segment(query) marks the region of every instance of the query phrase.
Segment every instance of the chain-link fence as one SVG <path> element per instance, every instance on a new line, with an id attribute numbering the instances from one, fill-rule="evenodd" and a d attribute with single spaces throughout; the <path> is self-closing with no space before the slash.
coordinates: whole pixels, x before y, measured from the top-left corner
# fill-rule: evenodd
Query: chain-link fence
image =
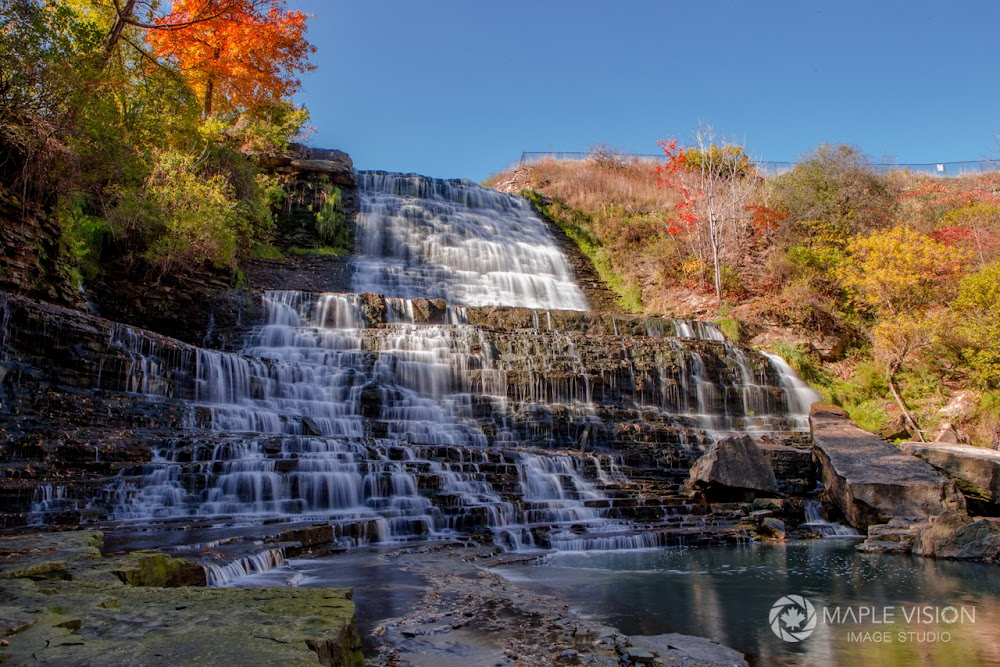
<path id="1" fill-rule="evenodd" d="M 894 170 L 904 170 L 916 173 L 941 176 L 957 176 L 965 174 L 992 171 L 1000 171 L 1000 160 L 968 161 L 932 163 L 877 163 L 870 165 L 877 173 L 887 173 Z M 604 160 L 610 159 L 625 162 L 662 162 L 665 157 L 661 154 L 640 154 L 628 153 L 612 154 L 588 152 L 529 152 L 523 151 L 520 162 L 522 165 L 537 162 L 545 159 L 566 160 L 582 160 L 592 158 Z M 795 166 L 796 162 L 759 161 L 755 163 L 759 171 L 768 175 L 777 175 L 789 171 Z"/>

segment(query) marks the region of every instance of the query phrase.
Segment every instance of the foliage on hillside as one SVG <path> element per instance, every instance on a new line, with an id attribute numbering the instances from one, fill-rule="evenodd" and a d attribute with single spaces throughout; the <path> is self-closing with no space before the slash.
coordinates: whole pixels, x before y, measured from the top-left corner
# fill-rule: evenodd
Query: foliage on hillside
<path id="1" fill-rule="evenodd" d="M 845 406 L 864 427 L 877 431 L 896 415 L 914 438 L 929 437 L 945 422 L 956 424 L 975 444 L 996 446 L 1000 439 L 1000 188 L 1000 172 L 941 178 L 900 171 L 879 174 L 852 146 L 823 146 L 802 157 L 793 170 L 775 177 L 758 174 L 740 147 L 700 134 L 692 147 L 661 141 L 665 154 L 662 164 L 614 159 L 602 151 L 587 161 L 544 160 L 492 177 L 487 183 L 512 191 L 529 190 L 528 197 L 574 239 L 633 311 L 740 321 L 745 333 L 780 330 L 794 343 L 775 343 L 773 336 L 758 339 L 784 356 L 830 401 Z M 819 352 L 805 341 L 832 338 L 848 343 Z"/>
<path id="2" fill-rule="evenodd" d="M 266 243 L 273 228 L 272 208 L 285 196 L 279 181 L 260 172 L 250 155 L 280 153 L 302 129 L 309 114 L 289 101 L 313 49 L 304 38 L 305 15 L 286 9 L 284 0 L 187 0 L 171 3 L 144 3 L 133 0 L 9 0 L 0 10 L 0 152 L 7 156 L 0 168 L 0 185 L 15 193 L 25 205 L 40 205 L 57 217 L 63 232 L 65 270 L 79 279 L 93 277 L 112 264 L 133 271 L 178 274 L 206 268 L 234 273 L 241 250 Z"/>

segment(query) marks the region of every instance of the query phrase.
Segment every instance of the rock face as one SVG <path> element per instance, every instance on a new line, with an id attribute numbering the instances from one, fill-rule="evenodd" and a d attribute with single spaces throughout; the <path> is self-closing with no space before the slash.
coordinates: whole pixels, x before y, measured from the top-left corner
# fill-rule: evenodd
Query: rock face
<path id="1" fill-rule="evenodd" d="M 989 519 L 974 519 L 956 512 L 951 512 L 932 519 L 929 527 L 922 531 L 913 548 L 915 554 L 940 558 L 979 560 L 996 560 L 1000 553 L 1000 522 Z"/>
<path id="2" fill-rule="evenodd" d="M 728 438 L 712 444 L 704 456 L 697 460 L 691 469 L 690 478 L 692 487 L 704 492 L 708 501 L 749 501 L 755 496 L 773 496 L 777 489 L 777 484 L 774 472 L 760 449 L 748 435 L 738 438 Z"/>
<path id="3" fill-rule="evenodd" d="M 772 469 L 777 480 L 777 489 L 779 493 L 790 495 L 807 495 L 816 487 L 815 467 L 812 458 L 811 446 L 789 446 L 766 440 L 760 443 L 759 448 Z"/>
<path id="4" fill-rule="evenodd" d="M 142 327 L 192 344 L 220 348 L 232 348 L 241 321 L 250 317 L 257 301 L 243 288 L 268 289 L 298 289 L 322 291 L 345 291 L 349 289 L 350 275 L 348 257 L 301 255 L 292 254 L 281 261 L 259 259 L 249 256 L 241 260 L 243 282 L 228 270 L 207 266 L 187 268 L 183 275 L 166 274 L 154 281 L 134 274 L 133 268 L 114 263 L 106 267 L 107 274 L 96 284 L 87 286 L 100 314 L 115 321 Z M 353 231 L 357 206 L 356 179 L 352 159 L 342 151 L 293 146 L 286 155 L 259 157 L 258 166 L 280 176 L 287 195 L 283 210 L 277 212 L 275 245 L 282 248 L 336 245 L 353 248 Z M 337 212 L 341 221 L 336 239 L 321 239 L 316 227 L 317 215 L 333 195 L 339 190 Z M 36 281 L 33 266 L 28 266 L 28 276 L 32 281 L 52 285 L 60 284 L 54 278 Z M 33 248 L 29 239 L 15 239 L 11 247 Z M 67 303 L 68 299 L 39 295 L 47 301 Z M 0 275 L 0 290 L 4 283 Z"/>
<path id="5" fill-rule="evenodd" d="M 1000 504 L 1000 451 L 954 444 L 924 443 L 909 442 L 901 445 L 901 449 L 926 461 L 956 481 L 960 489 L 968 496 L 994 504 Z"/>
<path id="6" fill-rule="evenodd" d="M 58 224 L 41 210 L 24 210 L 19 200 L 14 197 L 0 183 L 0 286 L 0 290 L 79 308 L 83 305 L 81 295 L 64 272 L 60 270 L 60 263 L 66 261 L 60 257 L 60 234 Z"/>
<path id="7" fill-rule="evenodd" d="M 876 436 L 858 428 L 841 408 L 814 403 L 810 417 L 814 443 L 814 454 L 821 467 L 822 481 L 829 499 L 838 506 L 853 527 L 863 529 L 873 524 L 884 523 L 894 517 L 912 517 L 921 518 L 938 515 L 946 511 L 965 511 L 964 500 L 954 484 L 928 463 L 885 442 Z"/>

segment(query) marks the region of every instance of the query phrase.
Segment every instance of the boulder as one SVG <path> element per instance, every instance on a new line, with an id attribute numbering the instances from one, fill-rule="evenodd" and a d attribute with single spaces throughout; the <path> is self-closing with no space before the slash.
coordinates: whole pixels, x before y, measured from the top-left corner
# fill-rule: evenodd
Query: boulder
<path id="1" fill-rule="evenodd" d="M 327 176 L 331 184 L 343 187 L 352 188 L 356 186 L 356 179 L 353 162 L 347 154 L 339 150 L 319 149 L 309 149 L 307 157 L 297 157 L 293 156 L 275 159 L 268 163 L 271 168 L 278 173 L 298 174 L 321 174 Z"/>
<path id="2" fill-rule="evenodd" d="M 1000 521 L 984 518 L 976 520 L 957 512 L 950 512 L 932 519 L 930 527 L 921 532 L 912 551 L 919 555 L 950 559 L 995 560 L 1000 554 Z"/>
<path id="3" fill-rule="evenodd" d="M 892 442 L 892 441 L 908 439 L 912 436 L 902 416 L 899 416 L 883 424 L 879 428 L 879 434 L 884 440 Z"/>
<path id="4" fill-rule="evenodd" d="M 777 482 L 773 471 L 760 449 L 748 435 L 737 438 L 727 438 L 712 444 L 706 453 L 694 463 L 690 472 L 690 483 L 692 487 L 703 492 L 710 502 L 725 501 L 750 501 L 756 496 L 773 496 L 777 488 Z"/>
<path id="5" fill-rule="evenodd" d="M 830 405 L 813 404 L 810 419 L 814 443 L 814 455 L 821 467 L 822 482 L 829 500 L 838 506 L 851 525 L 862 530 L 873 524 L 884 523 L 894 517 L 926 518 L 948 511 L 965 512 L 965 502 L 955 484 L 926 462 L 857 427 L 842 409 Z"/>
<path id="6" fill-rule="evenodd" d="M 1000 451 L 976 447 L 952 444 L 910 442 L 901 444 L 901 449 L 926 461 L 956 481 L 963 492 L 994 504 L 1000 503 Z"/>
<path id="7" fill-rule="evenodd" d="M 963 444 L 967 441 L 962 434 L 950 423 L 943 423 L 937 431 L 933 439 L 935 442 L 955 444 Z"/>
<path id="8" fill-rule="evenodd" d="M 783 521 L 777 518 L 771 517 L 765 517 L 761 523 L 761 527 L 764 532 L 774 538 L 780 541 L 785 539 L 786 531 L 786 527 Z"/>

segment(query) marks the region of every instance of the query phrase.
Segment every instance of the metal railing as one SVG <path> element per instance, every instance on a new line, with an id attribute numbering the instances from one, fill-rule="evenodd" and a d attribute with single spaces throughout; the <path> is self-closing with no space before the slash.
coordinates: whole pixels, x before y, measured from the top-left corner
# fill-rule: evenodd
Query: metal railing
<path id="1" fill-rule="evenodd" d="M 959 176 L 964 174 L 1000 171 L 1000 160 L 980 160 L 972 161 L 929 163 L 877 163 L 869 165 L 875 172 L 883 174 L 897 170 L 904 170 L 917 173 L 940 176 Z M 522 151 L 520 164 L 525 165 L 546 159 L 563 160 L 583 160 L 593 158 L 598 155 L 603 159 L 611 158 L 624 162 L 662 162 L 665 157 L 661 154 L 646 154 L 624 153 L 610 155 L 591 152 L 532 152 Z M 767 175 L 778 175 L 790 171 L 797 163 L 793 162 L 756 161 L 757 170 Z"/>

